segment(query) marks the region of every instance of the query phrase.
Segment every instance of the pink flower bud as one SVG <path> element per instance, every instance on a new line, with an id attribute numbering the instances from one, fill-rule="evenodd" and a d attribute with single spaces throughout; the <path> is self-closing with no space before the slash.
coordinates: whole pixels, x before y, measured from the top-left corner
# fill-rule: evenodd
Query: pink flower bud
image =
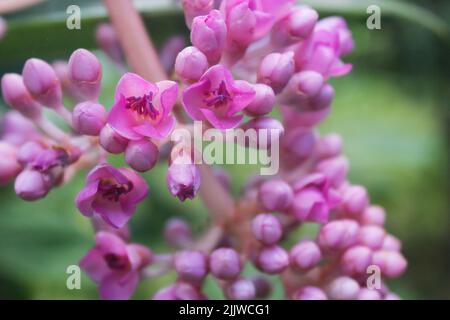
<path id="1" fill-rule="evenodd" d="M 153 168 L 156 164 L 158 160 L 159 151 L 157 146 L 149 140 L 143 139 L 129 142 L 125 151 L 125 160 L 130 167 L 139 172 L 145 172 Z"/>
<path id="2" fill-rule="evenodd" d="M 400 251 L 401 249 L 401 241 L 392 235 L 389 234 L 384 237 L 383 245 L 382 243 L 382 248 L 383 250 L 392 251 Z"/>
<path id="3" fill-rule="evenodd" d="M 361 274 L 366 274 L 367 268 L 370 265 L 372 257 L 372 251 L 370 248 L 363 246 L 355 246 L 346 250 L 341 259 L 341 266 L 344 271 L 345 272 L 350 275 Z"/>
<path id="4" fill-rule="evenodd" d="M 293 191 L 290 185 L 284 181 L 280 179 L 273 179 L 263 183 L 259 189 L 259 199 L 261 203 L 266 210 L 273 211 L 281 211 L 287 209 L 290 205 L 292 201 L 293 197 Z"/>
<path id="5" fill-rule="evenodd" d="M 212 10 L 214 5 L 214 1 L 212 0 L 182 0 L 183 9 L 185 18 L 186 25 L 190 28 L 195 17 L 200 16 L 206 15 Z"/>
<path id="6" fill-rule="evenodd" d="M 196 283 L 200 282 L 206 276 L 208 272 L 207 257 L 203 253 L 195 251 L 183 251 L 176 254 L 174 264 L 176 270 L 181 279 L 191 282 Z"/>
<path id="7" fill-rule="evenodd" d="M 113 154 L 118 154 L 124 152 L 126 148 L 129 140 L 119 135 L 115 130 L 111 128 L 111 126 L 107 124 L 102 129 L 100 132 L 100 143 L 103 148 L 107 151 Z"/>
<path id="8" fill-rule="evenodd" d="M 311 108 L 316 110 L 325 109 L 330 107 L 335 95 L 335 91 L 333 87 L 329 84 L 325 84 L 321 89 L 318 94 L 311 98 L 309 104 Z"/>
<path id="9" fill-rule="evenodd" d="M 26 142 L 32 140 L 36 140 L 41 139 L 41 135 L 37 130 L 34 124 L 31 120 L 26 118 L 17 111 L 8 111 L 1 117 L 0 122 L 1 134 L 2 140 L 16 146 L 21 146 Z"/>
<path id="10" fill-rule="evenodd" d="M 234 279 L 240 274 L 242 266 L 240 260 L 239 255 L 234 249 L 228 248 L 219 248 L 212 252 L 210 256 L 209 263 L 210 269 L 212 274 L 219 279 L 226 280 Z"/>
<path id="11" fill-rule="evenodd" d="M 343 196 L 342 203 L 343 210 L 347 213 L 352 216 L 356 216 L 362 214 L 363 210 L 368 206 L 369 201 L 366 189 L 364 187 L 355 185 L 345 188 Z"/>
<path id="12" fill-rule="evenodd" d="M 322 137 L 317 141 L 316 148 L 316 153 L 318 157 L 322 159 L 326 158 L 330 158 L 338 156 L 341 154 L 342 146 L 342 140 L 341 136 L 335 133 L 332 133 Z"/>
<path id="13" fill-rule="evenodd" d="M 79 92 L 81 96 L 88 100 L 96 100 L 98 97 L 100 92 L 102 73 L 102 68 L 100 62 L 94 54 L 85 49 L 77 49 L 71 55 L 68 63 L 69 71 L 69 77 L 74 86 Z"/>
<path id="14" fill-rule="evenodd" d="M 365 209 L 360 217 L 360 222 L 364 225 L 376 225 L 383 226 L 385 222 L 385 218 L 386 214 L 384 209 L 379 206 L 373 205 L 366 208 Z"/>
<path id="15" fill-rule="evenodd" d="M 259 68 L 258 75 L 258 82 L 264 83 L 268 85 L 272 88 L 275 93 L 281 92 L 288 82 L 294 73 L 295 69 L 294 58 L 293 60 L 294 55 L 293 52 L 289 51 L 285 53 L 272 53 L 266 56 L 262 61 Z"/>
<path id="16" fill-rule="evenodd" d="M 51 180 L 48 176 L 37 171 L 31 170 L 24 170 L 16 177 L 14 188 L 17 195 L 24 200 L 28 201 L 32 201 L 40 199 L 46 196 L 52 187 Z"/>
<path id="17" fill-rule="evenodd" d="M 378 290 L 365 288 L 361 288 L 357 296 L 357 300 L 381 300 L 382 298 L 380 293 Z"/>
<path id="18" fill-rule="evenodd" d="M 273 90 L 270 86 L 263 84 L 257 84 L 259 83 L 253 85 L 253 89 L 255 90 L 255 96 L 250 104 L 245 108 L 244 112 L 251 116 L 261 116 L 267 114 L 271 112 L 275 104 L 275 94 Z"/>
<path id="19" fill-rule="evenodd" d="M 245 279 L 240 279 L 233 282 L 227 284 L 225 288 L 225 294 L 228 299 L 235 300 L 247 300 L 254 299 L 256 294 L 255 286 L 251 280 Z"/>
<path id="20" fill-rule="evenodd" d="M 200 50 L 195 47 L 191 46 L 184 49 L 177 55 L 175 63 L 175 71 L 178 77 L 186 81 L 190 82 L 194 82 L 200 79 L 203 74 L 209 67 L 208 61 L 206 57 Z"/>
<path id="21" fill-rule="evenodd" d="M 73 111 L 72 120 L 73 125 L 75 130 L 79 133 L 85 135 L 94 136 L 98 136 L 106 123 L 107 113 L 105 109 L 101 104 L 95 102 L 87 101 L 76 105 Z"/>
<path id="22" fill-rule="evenodd" d="M 299 128 L 293 130 L 289 130 L 286 134 L 283 140 L 283 144 L 287 150 L 297 158 L 302 159 L 308 158 L 313 152 L 316 144 L 316 138 L 313 130 L 299 127 Z"/>
<path id="23" fill-rule="evenodd" d="M 306 6 L 302 6 L 300 7 L 294 7 L 288 15 L 277 23 L 275 25 L 272 31 L 271 40 L 274 45 L 278 47 L 286 47 L 308 37 L 313 31 L 319 17 L 316 11 Z"/>
<path id="24" fill-rule="evenodd" d="M 256 239 L 260 241 L 266 245 L 271 245 L 277 243 L 281 239 L 282 235 L 282 227 L 281 223 L 277 217 L 271 214 L 258 214 L 252 221 L 252 232 Z"/>
<path id="25" fill-rule="evenodd" d="M 167 242 L 171 245 L 175 247 L 183 247 L 188 244 L 192 241 L 192 233 L 190 227 L 187 222 L 182 219 L 178 218 L 172 218 L 166 223 L 164 231 L 164 235 Z"/>
<path id="26" fill-rule="evenodd" d="M 349 164 L 347 158 L 340 156 L 329 159 L 324 160 L 319 162 L 316 168 L 317 171 L 325 175 L 328 179 L 331 185 L 335 187 L 339 187 L 346 179 L 349 168 Z"/>
<path id="27" fill-rule="evenodd" d="M 210 64 L 216 64 L 220 59 L 225 45 L 227 30 L 226 26 L 221 14 L 218 10 L 213 10 L 207 15 L 197 17 L 193 20 L 191 34 L 191 41 L 194 46 L 205 54 Z"/>
<path id="28" fill-rule="evenodd" d="M 263 299 L 261 298 L 266 298 L 271 294 L 272 290 L 272 286 L 271 282 L 267 279 L 263 277 L 257 276 L 250 278 L 255 288 L 256 292 L 256 298 Z"/>
<path id="29" fill-rule="evenodd" d="M 44 148 L 42 144 L 36 141 L 29 141 L 20 147 L 17 156 L 18 161 L 23 165 L 31 164 L 38 156 L 40 153 L 44 151 Z"/>
<path id="30" fill-rule="evenodd" d="M 4 75 L 1 80 L 2 94 L 3 98 L 7 104 L 18 111 L 26 117 L 31 119 L 35 119 L 39 117 L 41 113 L 41 109 L 40 104 L 34 101 L 24 84 L 22 76 L 16 74 L 10 73 Z"/>
<path id="31" fill-rule="evenodd" d="M 305 286 L 296 291 L 293 296 L 293 300 L 327 300 L 327 297 L 323 290 L 317 287 L 311 286 Z"/>
<path id="32" fill-rule="evenodd" d="M 171 74 L 173 71 L 177 56 L 186 46 L 185 39 L 182 35 L 175 35 L 168 38 L 163 44 L 160 50 L 158 55 L 160 60 L 160 62 L 163 67 L 168 74 Z"/>
<path id="33" fill-rule="evenodd" d="M 258 254 L 256 262 L 256 266 L 262 271 L 269 274 L 275 274 L 280 273 L 288 267 L 289 263 L 289 256 L 287 252 L 281 247 L 276 245 L 272 245 L 274 246 L 264 247 Z"/>
<path id="34" fill-rule="evenodd" d="M 390 278 L 394 278 L 399 276 L 406 270 L 407 264 L 406 260 L 399 252 L 395 251 L 389 251 L 381 250 L 374 252 L 372 260 L 372 264 L 377 265 L 381 270 L 382 276 Z"/>
<path id="35" fill-rule="evenodd" d="M 24 84 L 35 100 L 39 102 L 44 106 L 56 109 L 60 108 L 62 101 L 62 92 L 59 80 L 53 68 L 46 62 L 40 59 L 33 58 L 27 60 L 25 64 L 22 72 Z"/>
<path id="36" fill-rule="evenodd" d="M 291 249 L 290 253 L 290 257 L 291 265 L 295 268 L 299 270 L 304 271 L 310 269 L 314 267 L 318 264 L 322 257 L 320 247 L 313 241 L 307 240 L 303 240 L 298 243 Z"/>
<path id="37" fill-rule="evenodd" d="M 242 130 L 247 130 L 251 129 L 256 130 L 256 134 L 252 136 L 251 134 L 245 141 L 247 143 L 252 147 L 261 148 L 261 149 L 268 148 L 274 141 L 278 142 L 280 138 L 284 133 L 284 128 L 280 121 L 276 119 L 268 117 L 258 117 L 250 120 L 242 125 L 241 126 Z"/>
<path id="38" fill-rule="evenodd" d="M 313 71 L 303 71 L 295 74 L 291 77 L 288 83 L 282 93 L 278 97 L 278 101 L 281 103 L 294 106 L 295 107 L 302 106 L 308 103 L 313 97 L 317 96 L 323 87 L 325 82 L 324 77 L 320 73 Z"/>
<path id="39" fill-rule="evenodd" d="M 358 235 L 359 227 L 355 221 L 351 220 L 337 220 L 328 223 L 321 228 L 319 232 L 318 238 L 318 242 L 320 246 L 323 250 L 342 250 L 356 243 Z"/>
<path id="40" fill-rule="evenodd" d="M 183 282 L 178 282 L 167 287 L 161 289 L 153 296 L 152 300 L 204 300 L 203 296 L 196 287 L 191 284 Z"/>
<path id="41" fill-rule="evenodd" d="M 170 166 L 167 173 L 167 183 L 170 193 L 174 196 L 178 197 L 181 201 L 185 201 L 187 199 L 193 199 L 197 194 L 200 187 L 201 181 L 200 171 L 195 164 L 187 163 L 188 164 L 181 163 L 177 163 L 175 160 Z"/>
<path id="42" fill-rule="evenodd" d="M 338 17 L 329 17 L 321 19 L 317 26 L 317 30 L 329 30 L 333 31 L 338 32 L 339 46 L 339 52 L 338 52 L 340 56 L 349 54 L 353 50 L 354 46 L 354 43 L 351 32 L 348 28 L 346 21 L 342 17 Z"/>
<path id="43" fill-rule="evenodd" d="M 102 23 L 97 27 L 95 37 L 96 35 L 96 42 L 99 47 L 107 54 L 107 56 L 117 63 L 122 63 L 124 59 L 122 50 L 116 33 L 114 29 L 110 24 L 106 23 Z"/>
<path id="44" fill-rule="evenodd" d="M 380 249 L 383 244 L 386 235 L 386 231 L 382 228 L 378 226 L 374 225 L 370 225 L 366 226 L 362 226 L 359 231 L 358 242 L 360 244 L 368 247 L 374 250 Z"/>
<path id="45" fill-rule="evenodd" d="M 16 177 L 20 172 L 22 168 L 18 161 L 17 156 L 17 148 L 3 141 L 0 141 L 0 185 L 7 183 Z"/>
<path id="46" fill-rule="evenodd" d="M 359 284 L 352 278 L 343 276 L 335 279 L 328 285 L 327 292 L 329 297 L 334 300 L 352 300 L 356 298 L 360 290 Z"/>

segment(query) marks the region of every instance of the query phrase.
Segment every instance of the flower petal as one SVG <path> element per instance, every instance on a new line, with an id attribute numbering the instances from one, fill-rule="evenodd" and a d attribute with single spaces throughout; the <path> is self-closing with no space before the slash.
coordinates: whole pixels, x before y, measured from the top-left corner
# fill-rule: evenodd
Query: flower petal
<path id="1" fill-rule="evenodd" d="M 79 263 L 79 265 L 94 282 L 98 283 L 106 276 L 110 273 L 110 271 L 104 259 L 101 251 L 97 248 L 93 248 L 83 257 Z"/>
<path id="2" fill-rule="evenodd" d="M 139 275 L 136 273 L 132 273 L 128 278 L 127 276 L 127 281 L 121 281 L 123 278 L 123 276 L 119 274 L 112 274 L 102 280 L 100 286 L 100 296 L 102 299 L 113 300 L 126 300 L 130 298 L 134 292 L 138 284 L 139 280 Z"/>
<path id="3" fill-rule="evenodd" d="M 155 95 L 158 91 L 158 87 L 155 85 L 136 74 L 128 72 L 123 75 L 119 81 L 116 88 L 115 99 L 116 103 L 123 95 L 125 98 L 133 96 L 137 97 L 142 96 L 151 92 Z"/>

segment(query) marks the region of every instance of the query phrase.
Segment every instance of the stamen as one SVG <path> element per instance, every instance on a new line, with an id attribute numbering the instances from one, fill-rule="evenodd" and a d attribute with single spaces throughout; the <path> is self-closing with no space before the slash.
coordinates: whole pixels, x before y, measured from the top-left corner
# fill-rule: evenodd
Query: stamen
<path id="1" fill-rule="evenodd" d="M 159 112 L 154 106 L 152 102 L 153 98 L 153 92 L 148 92 L 150 93 L 139 97 L 132 96 L 126 98 L 126 108 L 136 112 L 140 115 L 145 117 L 148 116 L 152 119 L 156 119 L 159 114 Z"/>
<path id="2" fill-rule="evenodd" d="M 129 266 L 129 262 L 127 258 L 126 257 L 122 257 L 112 253 L 108 253 L 103 256 L 109 268 L 114 269 L 124 269 L 128 267 Z"/>
<path id="3" fill-rule="evenodd" d="M 219 107 L 231 100 L 231 96 L 227 90 L 226 87 L 224 80 L 220 84 L 218 89 L 214 90 L 210 93 L 210 97 L 206 99 L 205 100 L 206 105 L 210 107 L 212 106 L 217 107 Z"/>
<path id="4" fill-rule="evenodd" d="M 111 201 L 115 201 L 115 202 L 119 201 L 120 196 L 129 193 L 133 188 L 133 184 L 130 180 L 125 184 L 119 184 L 115 183 L 110 180 L 101 180 L 99 187 L 99 190 L 102 191 L 102 196 L 107 199 Z"/>

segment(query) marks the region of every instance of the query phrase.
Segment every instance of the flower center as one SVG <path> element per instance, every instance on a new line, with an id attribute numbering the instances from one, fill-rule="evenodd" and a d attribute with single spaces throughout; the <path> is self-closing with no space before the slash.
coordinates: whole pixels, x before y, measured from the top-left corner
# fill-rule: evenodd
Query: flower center
<path id="1" fill-rule="evenodd" d="M 213 106 L 217 108 L 218 107 L 222 106 L 232 99 L 232 98 L 229 92 L 228 92 L 224 81 L 222 81 L 217 89 L 210 92 L 209 96 L 205 101 L 206 105 L 210 107 Z"/>
<path id="2" fill-rule="evenodd" d="M 68 152 L 64 148 L 57 146 L 53 146 L 52 148 L 44 151 L 34 160 L 32 164 L 32 168 L 42 173 L 46 173 L 51 169 L 57 166 L 65 167 L 70 163 L 70 159 Z"/>
<path id="3" fill-rule="evenodd" d="M 99 187 L 99 191 L 100 190 L 103 197 L 111 201 L 115 201 L 116 202 L 119 200 L 120 196 L 129 193 L 133 188 L 133 184 L 130 180 L 125 184 L 117 184 L 110 180 L 101 180 Z"/>
<path id="4" fill-rule="evenodd" d="M 188 185 L 181 184 L 178 191 L 177 196 L 181 201 L 185 201 L 187 199 L 193 199 L 195 195 L 194 188 L 194 186 L 192 185 Z"/>
<path id="5" fill-rule="evenodd" d="M 153 120 L 155 120 L 159 114 L 159 112 L 154 106 L 152 101 L 153 99 L 153 92 L 149 92 L 149 93 L 139 97 L 133 96 L 126 98 L 126 103 L 125 107 L 135 112 L 141 116 L 145 117 L 149 116 Z"/>
<path id="6" fill-rule="evenodd" d="M 107 264 L 110 269 L 121 270 L 126 268 L 129 266 L 129 262 L 126 256 L 119 256 L 115 254 L 111 253 L 108 253 L 103 256 Z"/>

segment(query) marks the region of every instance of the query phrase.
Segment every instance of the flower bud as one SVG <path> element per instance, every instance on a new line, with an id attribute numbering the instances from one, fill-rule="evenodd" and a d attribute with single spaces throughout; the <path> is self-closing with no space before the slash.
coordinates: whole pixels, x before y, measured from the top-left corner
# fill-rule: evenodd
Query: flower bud
<path id="1" fill-rule="evenodd" d="M 385 218 L 386 214 L 384 209 L 379 206 L 373 205 L 366 208 L 365 209 L 360 217 L 360 222 L 364 225 L 376 225 L 383 226 L 385 222 Z"/>
<path id="2" fill-rule="evenodd" d="M 401 300 L 399 296 L 393 293 L 388 293 L 384 298 L 384 300 Z"/>
<path id="3" fill-rule="evenodd" d="M 174 264 L 176 270 L 180 278 L 186 281 L 197 283 L 201 281 L 206 276 L 208 272 L 207 259 L 203 253 L 195 251 L 183 251 L 176 254 Z"/>
<path id="4" fill-rule="evenodd" d="M 7 183 L 17 176 L 20 172 L 22 168 L 19 163 L 17 157 L 17 148 L 3 141 L 0 141 L 0 185 Z"/>
<path id="5" fill-rule="evenodd" d="M 321 228 L 319 232 L 318 238 L 318 242 L 320 246 L 323 250 L 341 250 L 347 248 L 352 245 L 356 243 L 358 235 L 359 227 L 355 221 L 351 220 L 337 220 L 328 223 Z"/>
<path id="6" fill-rule="evenodd" d="M 105 109 L 101 104 L 94 102 L 90 101 L 86 101 L 76 105 L 73 111 L 72 118 L 72 122 L 75 130 L 80 134 L 92 136 L 98 136 L 106 123 L 107 113 Z"/>
<path id="7" fill-rule="evenodd" d="M 381 270 L 381 275 L 390 278 L 394 278 L 399 276 L 406 270 L 407 264 L 406 260 L 399 252 L 395 251 L 389 251 L 382 250 L 374 252 L 372 260 L 372 264 L 377 265 Z"/>
<path id="8" fill-rule="evenodd" d="M 60 108 L 62 103 L 62 92 L 59 80 L 53 68 L 46 62 L 40 59 L 33 58 L 27 60 L 22 71 L 23 81 L 26 87 L 35 100 L 39 102 L 44 106 L 56 109 Z"/>
<path id="9" fill-rule="evenodd" d="M 2 140 L 16 146 L 21 146 L 26 142 L 32 140 L 36 140 L 41 139 L 41 135 L 37 130 L 33 122 L 22 115 L 16 111 L 8 111 L 1 117 L 0 122 L 1 134 Z"/>
<path id="10" fill-rule="evenodd" d="M 359 284 L 353 279 L 349 277 L 342 276 L 333 280 L 328 286 L 327 291 L 329 297 L 334 300 L 352 300 L 356 298 L 359 292 L 360 288 Z"/>
<path id="11" fill-rule="evenodd" d="M 158 55 L 160 60 L 161 64 L 167 73 L 170 74 L 173 72 L 176 59 L 178 55 L 186 46 L 185 40 L 183 36 L 179 35 L 175 35 L 170 37 L 165 41 L 160 50 Z"/>
<path id="12" fill-rule="evenodd" d="M 355 246 L 346 250 L 341 259 L 341 266 L 344 271 L 345 272 L 350 275 L 361 274 L 366 274 L 367 268 L 370 265 L 372 257 L 372 251 L 370 248 L 363 246 Z"/>
<path id="13" fill-rule="evenodd" d="M 378 226 L 374 225 L 369 225 L 367 226 L 362 226 L 359 231 L 358 242 L 358 243 L 362 245 L 370 248 L 374 250 L 380 249 L 383 244 L 386 234 L 385 230 L 382 228 Z"/>
<path id="14" fill-rule="evenodd" d="M 318 163 L 316 170 L 321 173 L 325 175 L 328 179 L 331 185 L 337 188 L 346 180 L 349 168 L 349 164 L 347 159 L 342 156 L 338 156 L 340 157 L 336 157 L 329 159 L 323 160 Z"/>
<path id="15" fill-rule="evenodd" d="M 355 216 L 360 215 L 367 206 L 369 201 L 366 189 L 364 187 L 355 185 L 345 188 L 343 196 L 342 203 L 343 210 L 351 216 Z"/>
<path id="16" fill-rule="evenodd" d="M 256 266 L 262 271 L 269 274 L 275 274 L 280 273 L 288 267 L 289 263 L 289 255 L 282 247 L 275 245 L 268 247 L 264 247 L 259 253 L 257 257 Z"/>
<path id="17" fill-rule="evenodd" d="M 270 86 L 264 84 L 260 84 L 256 83 L 258 84 L 253 84 L 253 88 L 255 91 L 255 96 L 252 101 L 244 110 L 245 113 L 251 116 L 262 116 L 271 112 L 275 104 L 275 94 L 273 90 Z"/>
<path id="18" fill-rule="evenodd" d="M 39 117 L 41 113 L 41 109 L 40 104 L 34 101 L 24 84 L 22 76 L 12 73 L 7 74 L 3 75 L 1 82 L 2 94 L 3 98 L 8 105 L 18 111 L 24 116 L 31 119 L 35 119 Z"/>
<path id="19" fill-rule="evenodd" d="M 325 81 L 324 77 L 320 73 L 313 71 L 302 71 L 293 75 L 290 79 L 288 83 L 283 91 L 278 97 L 278 101 L 284 104 L 296 106 L 307 104 L 310 100 L 312 98 L 318 95 L 324 85 Z"/>
<path id="20" fill-rule="evenodd" d="M 212 252 L 210 256 L 209 262 L 209 266 L 212 274 L 219 279 L 228 280 L 236 278 L 240 274 L 241 270 L 241 264 L 240 260 L 239 255 L 234 249 L 228 248 L 219 248 Z"/>
<path id="21" fill-rule="evenodd" d="M 342 146 L 342 140 L 341 136 L 335 133 L 332 133 L 322 137 L 317 141 L 316 148 L 316 153 L 318 157 L 322 159 L 326 158 L 330 158 L 338 156 L 341 154 Z"/>
<path id="22" fill-rule="evenodd" d="M 170 193 L 174 196 L 178 197 L 181 201 L 185 201 L 187 199 L 193 199 L 197 194 L 200 187 L 201 181 L 200 171 L 195 164 L 187 163 L 177 163 L 175 160 L 169 167 L 167 174 L 167 183 Z"/>
<path id="23" fill-rule="evenodd" d="M 316 143 L 316 137 L 312 129 L 300 128 L 288 131 L 284 137 L 283 144 L 285 148 L 298 158 L 303 159 L 307 158 L 313 153 Z"/>
<path id="24" fill-rule="evenodd" d="M 24 170 L 16 177 L 14 188 L 17 195 L 24 200 L 28 201 L 32 201 L 40 199 L 46 196 L 52 187 L 51 180 L 48 176 L 37 171 L 31 170 Z"/>
<path id="25" fill-rule="evenodd" d="M 318 245 L 314 241 L 308 240 L 301 241 L 292 248 L 290 252 L 290 257 L 291 265 L 295 268 L 299 270 L 304 271 L 312 268 L 316 266 L 319 262 L 321 258 L 321 251 Z"/>
<path id="26" fill-rule="evenodd" d="M 102 73 L 102 68 L 100 62 L 94 54 L 85 49 L 77 49 L 71 55 L 68 63 L 69 71 L 69 77 L 73 85 L 79 92 L 81 96 L 88 100 L 97 100 L 100 92 Z"/>
<path id="27" fill-rule="evenodd" d="M 252 221 L 252 230 L 253 234 L 257 240 L 261 241 L 264 245 L 271 245 L 277 243 L 281 239 L 282 235 L 282 227 L 281 223 L 277 217 L 271 214 L 258 214 Z"/>
<path id="28" fill-rule="evenodd" d="M 119 154 L 125 151 L 129 140 L 121 136 L 110 126 L 107 123 L 100 132 L 100 145 L 107 151 L 113 154 Z"/>
<path id="29" fill-rule="evenodd" d="M 268 117 L 257 117 L 259 118 L 254 118 L 243 124 L 241 127 L 243 130 L 247 130 L 251 129 L 256 131 L 256 135 L 249 135 L 249 139 L 244 139 L 247 147 L 264 149 L 270 147 L 274 141 L 278 142 L 280 138 L 284 133 L 284 128 L 280 121 L 276 119 Z"/>
<path id="30" fill-rule="evenodd" d="M 256 292 L 256 298 L 263 299 L 261 298 L 266 298 L 271 294 L 272 290 L 272 286 L 271 282 L 267 279 L 263 277 L 257 276 L 250 278 L 255 288 Z"/>
<path id="31" fill-rule="evenodd" d="M 290 51 L 283 53 L 272 53 L 266 56 L 262 61 L 259 68 L 258 75 L 258 82 L 260 82 L 268 85 L 272 88 L 275 93 L 281 92 L 288 82 L 294 73 L 295 69 L 294 58 L 294 53 Z"/>
<path id="32" fill-rule="evenodd" d="M 191 46 L 184 49 L 177 55 L 175 63 L 175 71 L 178 77 L 186 81 L 190 82 L 194 82 L 198 80 L 203 74 L 209 66 L 208 61 L 206 57 L 200 50 L 195 47 Z"/>
<path id="33" fill-rule="evenodd" d="M 171 245 L 175 247 L 183 247 L 188 244 L 192 241 L 192 235 L 190 227 L 187 222 L 182 219 L 178 218 L 172 218 L 166 223 L 164 231 L 164 235 L 167 242 Z"/>
<path id="34" fill-rule="evenodd" d="M 227 30 L 225 23 L 219 11 L 217 10 L 212 10 L 208 15 L 198 16 L 193 20 L 191 34 L 191 41 L 194 46 L 205 54 L 210 64 L 216 64 L 220 59 L 225 45 Z"/>
<path id="35" fill-rule="evenodd" d="M 22 145 L 19 150 L 17 156 L 18 161 L 23 165 L 31 164 L 38 156 L 40 153 L 44 151 L 44 148 L 41 143 L 40 143 L 36 141 L 29 141 Z"/>
<path id="36" fill-rule="evenodd" d="M 185 19 L 186 24 L 190 30 L 193 21 L 195 17 L 200 16 L 206 15 L 213 9 L 214 5 L 214 1 L 212 0 L 182 0 L 182 1 L 183 8 Z"/>
<path id="37" fill-rule="evenodd" d="M 320 20 L 320 21 L 317 25 L 317 30 L 323 30 L 321 29 L 336 31 L 338 32 L 339 44 L 339 55 L 341 56 L 349 54 L 354 48 L 354 43 L 351 32 L 348 28 L 346 21 L 341 17 L 334 16 L 336 17 L 328 17 Z"/>
<path id="38" fill-rule="evenodd" d="M 318 94 L 311 98 L 309 102 L 310 108 L 311 108 L 315 110 L 320 110 L 325 109 L 330 107 L 335 95 L 335 91 L 333 87 L 329 84 L 325 84 L 321 89 Z"/>
<path id="39" fill-rule="evenodd" d="M 294 7 L 289 14 L 275 25 L 272 31 L 271 40 L 274 45 L 278 47 L 286 47 L 308 37 L 313 31 L 319 17 L 316 11 L 306 6 Z"/>
<path id="40" fill-rule="evenodd" d="M 153 168 L 156 164 L 158 160 L 159 151 L 157 146 L 149 140 L 143 139 L 136 141 L 130 141 L 127 146 L 125 152 L 125 160 L 130 167 L 139 172 L 145 172 Z"/>
<path id="41" fill-rule="evenodd" d="M 103 50 L 110 59 L 117 63 L 122 63 L 124 59 L 122 50 L 116 33 L 112 25 L 107 23 L 102 23 L 97 27 L 95 37 L 96 35 L 96 42 L 99 47 Z"/>
<path id="42" fill-rule="evenodd" d="M 227 284 L 225 288 L 225 294 L 228 299 L 235 300 L 247 300 L 254 299 L 256 294 L 255 286 L 251 280 L 245 279 L 240 279 L 233 282 Z"/>
<path id="43" fill-rule="evenodd" d="M 380 293 L 378 290 L 365 288 L 361 288 L 357 296 L 357 300 L 381 300 L 381 298 L 382 298 Z"/>
<path id="44" fill-rule="evenodd" d="M 259 189 L 259 199 L 264 208 L 269 211 L 281 211 L 287 209 L 290 205 L 293 199 L 293 191 L 290 185 L 284 181 L 280 179 L 273 179 L 263 183 Z"/>
<path id="45" fill-rule="evenodd" d="M 383 250 L 392 251 L 400 251 L 401 249 L 401 241 L 392 235 L 389 234 L 385 236 L 383 241 L 382 248 Z"/>
<path id="46" fill-rule="evenodd" d="M 202 300 L 204 299 L 202 295 L 195 286 L 188 283 L 182 282 L 178 282 L 167 287 L 161 289 L 153 296 L 153 300 Z"/>
<path id="47" fill-rule="evenodd" d="M 293 296 L 293 300 L 327 300 L 327 296 L 326 295 L 320 288 L 312 286 L 305 286 L 296 291 Z"/>

